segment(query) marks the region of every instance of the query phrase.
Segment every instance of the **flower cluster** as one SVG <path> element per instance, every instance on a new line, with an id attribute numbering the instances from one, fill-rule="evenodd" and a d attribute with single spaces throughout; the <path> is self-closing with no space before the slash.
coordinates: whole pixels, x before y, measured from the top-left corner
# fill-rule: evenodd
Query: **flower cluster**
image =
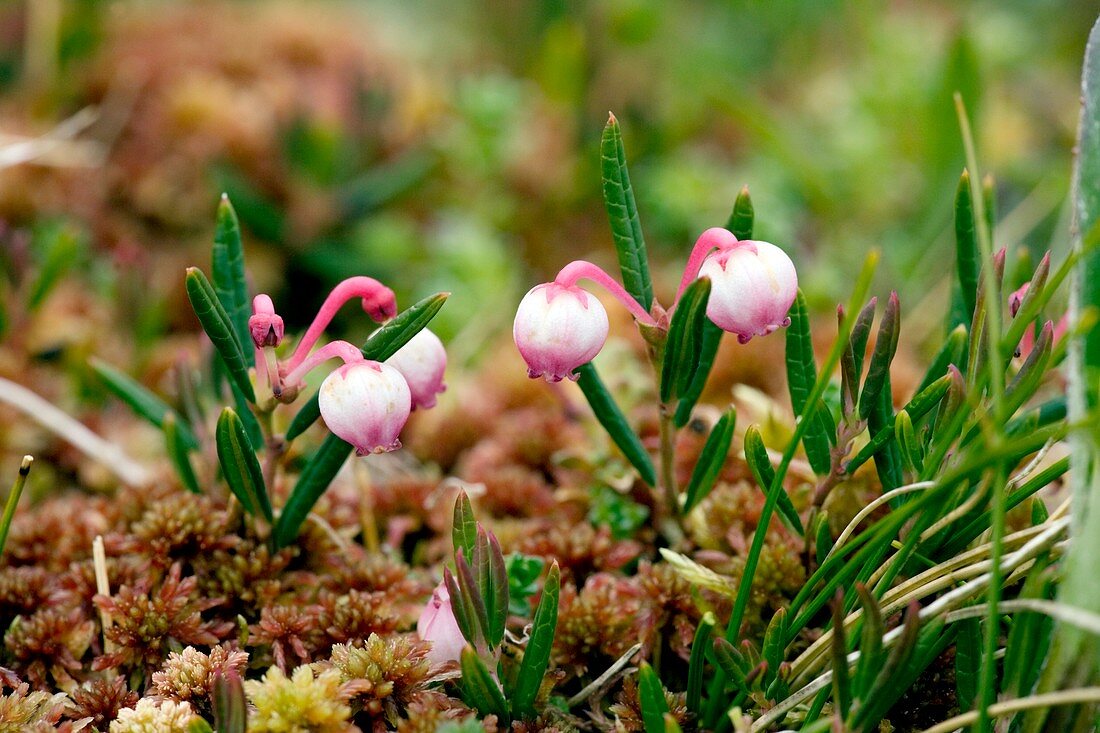
<path id="1" fill-rule="evenodd" d="M 537 285 L 525 295 L 518 307 L 513 329 L 514 340 L 532 378 L 542 377 L 551 382 L 576 378 L 575 369 L 593 359 L 603 347 L 609 331 L 607 314 L 599 300 L 576 284 L 580 279 L 588 279 L 601 285 L 627 308 L 639 323 L 650 327 L 667 328 L 667 320 L 652 316 L 610 276 L 594 264 L 575 260 L 563 268 L 553 282 Z M 691 282 L 701 276 L 711 280 L 711 291 L 706 310 L 707 317 L 725 331 L 736 334 L 740 343 L 746 343 L 754 336 L 763 336 L 789 324 L 787 314 L 797 294 L 797 276 L 793 263 L 784 251 L 769 242 L 741 240 L 725 229 L 711 227 L 699 237 L 688 260 L 677 296 L 677 301 Z"/>
<path id="2" fill-rule="evenodd" d="M 392 290 L 372 278 L 360 276 L 346 279 L 335 287 L 289 358 L 279 362 L 274 350 L 282 341 L 285 331 L 283 320 L 275 311 L 270 297 L 264 294 L 255 296 L 248 328 L 257 352 L 256 364 L 262 365 L 272 396 L 280 402 L 291 402 L 296 398 L 307 373 L 329 359 L 338 358 L 345 362 L 324 380 L 318 394 L 320 413 L 332 432 L 355 447 L 359 454 L 386 452 L 400 447 L 399 435 L 413 409 L 434 407 L 437 394 L 445 389 L 443 379 L 446 363 L 446 352 L 439 338 L 425 329 L 419 332 L 384 363 L 367 359 L 357 347 L 345 341 L 333 341 L 312 352 L 314 346 L 337 312 L 348 300 L 358 297 L 365 312 L 376 322 L 383 323 L 397 314 L 396 301 Z"/>

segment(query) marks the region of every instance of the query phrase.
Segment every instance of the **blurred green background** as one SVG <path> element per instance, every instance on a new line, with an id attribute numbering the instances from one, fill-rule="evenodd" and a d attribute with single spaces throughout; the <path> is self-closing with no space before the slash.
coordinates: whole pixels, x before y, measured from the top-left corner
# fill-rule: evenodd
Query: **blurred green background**
<path id="1" fill-rule="evenodd" d="M 748 183 L 757 208 L 758 235 L 791 251 L 810 300 L 823 310 L 844 295 L 867 249 L 882 248 L 881 285 L 898 289 L 910 314 L 932 300 L 939 325 L 952 261 L 951 202 L 963 159 L 951 93 L 961 91 L 974 121 L 982 165 L 997 176 L 998 244 L 1042 250 L 1065 239 L 1062 217 L 1076 117 L 1080 60 L 1095 4 L 1063 1 L 911 2 L 609 0 L 605 2 L 141 2 L 86 0 L 7 1 L 0 10 L 0 151 L 23 142 L 27 161 L 0 167 L 0 218 L 8 325 L 28 319 L 26 291 L 73 277 L 109 307 L 139 354 L 167 333 L 194 328 L 182 295 L 182 268 L 207 263 L 217 193 L 228 190 L 245 225 L 254 285 L 271 293 L 294 330 L 307 322 L 330 284 L 352 274 L 370 274 L 394 286 L 402 304 L 441 289 L 455 293 L 434 327 L 457 347 L 451 359 L 474 359 L 486 336 L 507 329 L 520 294 L 574 257 L 615 264 L 600 193 L 598 140 L 610 109 L 620 120 L 659 292 L 674 288 L 685 253 L 701 230 L 724 222 L 739 187 Z M 353 338 L 363 326 L 362 317 L 346 319 Z"/>

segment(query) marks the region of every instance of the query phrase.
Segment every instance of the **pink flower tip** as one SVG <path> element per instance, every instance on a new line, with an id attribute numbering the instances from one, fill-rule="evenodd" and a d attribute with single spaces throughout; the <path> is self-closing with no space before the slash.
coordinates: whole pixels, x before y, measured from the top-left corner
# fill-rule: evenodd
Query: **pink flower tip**
<path id="1" fill-rule="evenodd" d="M 337 436 L 354 446 L 359 455 L 391 451 L 400 447 L 399 434 L 407 421 L 411 410 L 411 395 L 409 387 L 401 373 L 391 366 L 372 361 L 364 360 L 345 364 L 334 371 L 323 381 L 318 394 L 320 413 L 329 429 Z"/>
<path id="2" fill-rule="evenodd" d="M 576 286 L 552 282 L 539 285 L 531 289 L 520 302 L 514 322 L 513 333 L 515 343 L 528 368 L 530 378 L 544 377 L 548 382 L 558 382 L 565 378 L 576 379 L 575 369 L 593 359 L 603 347 L 609 331 L 609 323 L 605 309 L 598 299 Z"/>
<path id="3" fill-rule="evenodd" d="M 426 328 L 419 332 L 385 362 L 400 372 L 405 379 L 411 392 L 412 408 L 432 408 L 436 403 L 436 396 L 445 391 L 444 376 L 447 359 L 446 351 L 440 339 Z"/>
<path id="4" fill-rule="evenodd" d="M 754 336 L 764 336 L 790 324 L 788 313 L 796 297 L 798 287 L 796 271 L 792 261 L 784 251 L 769 242 L 744 240 L 718 250 L 707 257 L 699 271 L 699 276 L 711 278 L 712 286 L 706 312 L 709 318 L 723 330 L 737 334 L 740 343 L 746 343 Z"/>
<path id="5" fill-rule="evenodd" d="M 280 344 L 284 335 L 284 323 L 282 318 L 275 312 L 271 298 L 265 294 L 258 294 L 253 301 L 253 313 L 248 322 L 249 330 L 254 344 L 257 348 L 274 347 Z"/>
<path id="6" fill-rule="evenodd" d="M 441 582 L 434 590 L 431 598 L 421 613 L 417 623 L 417 632 L 421 639 L 432 644 L 427 658 L 433 666 L 441 666 L 453 661 L 459 661 L 461 653 L 467 643 L 455 618 L 449 594 L 445 583 Z"/>
<path id="7" fill-rule="evenodd" d="M 362 308 L 374 321 L 381 323 L 394 317 L 397 312 L 396 299 L 392 289 L 381 285 L 362 298 Z"/>

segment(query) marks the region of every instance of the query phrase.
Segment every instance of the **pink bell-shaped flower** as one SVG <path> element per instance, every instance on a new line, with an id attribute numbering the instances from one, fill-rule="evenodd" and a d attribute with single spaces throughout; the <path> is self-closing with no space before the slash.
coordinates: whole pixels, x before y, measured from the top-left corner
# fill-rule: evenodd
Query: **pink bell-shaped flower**
<path id="1" fill-rule="evenodd" d="M 575 285 L 562 285 L 556 281 L 539 285 L 531 289 L 520 302 L 514 322 L 513 335 L 517 348 L 527 364 L 529 377 L 535 378 L 542 376 L 549 382 L 556 382 L 566 378 L 575 379 L 574 369 L 592 360 L 603 347 L 609 332 L 609 323 L 605 309 L 597 298 Z"/>
<path id="2" fill-rule="evenodd" d="M 396 368 L 373 361 L 364 360 L 346 363 L 331 373 L 323 382 L 318 393 L 320 412 L 326 424 L 333 433 L 354 446 L 360 455 L 390 451 L 400 447 L 399 434 L 408 419 L 411 408 L 411 396 L 408 384 Z"/>
<path id="3" fill-rule="evenodd" d="M 451 661 L 458 661 L 462 651 L 467 643 L 459 627 L 453 612 L 450 596 L 445 583 L 440 583 L 433 592 L 432 597 L 421 613 L 417 625 L 417 632 L 421 639 L 432 643 L 427 657 L 433 666 L 441 666 Z"/>
<path id="4" fill-rule="evenodd" d="M 737 334 L 740 342 L 745 343 L 755 336 L 763 336 L 789 324 L 788 312 L 797 294 L 797 275 L 792 261 L 783 250 L 768 242 L 744 240 L 720 249 L 707 257 L 699 271 L 699 275 L 710 278 L 712 285 L 706 312 L 708 317 L 723 330 Z"/>
<path id="5" fill-rule="evenodd" d="M 412 408 L 432 408 L 436 403 L 436 395 L 446 390 L 443 380 L 447 358 L 445 349 L 440 339 L 426 327 L 420 331 L 385 362 L 400 372 L 405 379 L 411 392 Z"/>

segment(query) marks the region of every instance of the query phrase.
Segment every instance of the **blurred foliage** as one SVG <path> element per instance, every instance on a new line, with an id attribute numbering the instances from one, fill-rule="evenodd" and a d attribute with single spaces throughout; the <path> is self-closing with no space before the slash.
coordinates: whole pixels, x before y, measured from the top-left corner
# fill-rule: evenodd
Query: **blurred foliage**
<path id="1" fill-rule="evenodd" d="M 528 283 L 547 278 L 569 257 L 610 251 L 605 217 L 599 206 L 598 137 L 608 109 L 618 115 L 628 141 L 643 227 L 658 261 L 677 262 L 703 228 L 724 222 L 738 190 L 747 182 L 760 212 L 757 235 L 793 251 L 808 283 L 810 306 L 833 303 L 869 246 L 885 248 L 881 277 L 914 301 L 947 285 L 943 260 L 951 253 L 950 202 L 963 157 L 950 95 L 961 90 L 979 131 L 980 157 L 996 175 L 1001 244 L 1023 243 L 1036 251 L 1065 238 L 1058 224 L 1075 121 L 1077 69 L 1093 7 L 1082 0 L 993 2 L 662 2 L 658 0 L 513 3 L 375 0 L 363 3 L 98 3 L 91 0 L 49 0 L 60 8 L 53 79 L 28 78 L 27 3 L 0 6 L 0 132 L 37 135 L 88 104 L 102 105 L 99 120 L 82 136 L 102 144 L 107 156 L 97 168 L 29 165 L 0 171 L 0 218 L 17 228 L 64 214 L 86 227 L 99 250 L 144 251 L 163 264 L 150 270 L 165 298 L 149 300 L 158 313 L 181 313 L 178 274 L 208 243 L 210 214 L 221 189 L 231 193 L 246 227 L 257 283 L 290 306 L 288 328 L 307 322 L 329 285 L 348 274 L 367 273 L 394 285 L 403 303 L 443 288 L 456 294 L 436 325 L 444 337 L 506 329 L 512 305 Z M 678 275 L 666 269 L 654 276 L 659 290 L 671 288 Z M 194 327 L 159 315 L 143 322 Z"/>

